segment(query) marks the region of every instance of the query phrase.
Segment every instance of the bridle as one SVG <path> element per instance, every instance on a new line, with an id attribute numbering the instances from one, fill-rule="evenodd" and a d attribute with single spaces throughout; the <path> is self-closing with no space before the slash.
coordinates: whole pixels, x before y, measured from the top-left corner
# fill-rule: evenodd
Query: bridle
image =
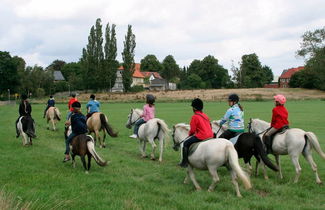
<path id="1" fill-rule="evenodd" d="M 179 148 L 182 143 L 188 139 L 189 138 L 186 138 L 183 140 L 177 143 L 175 141 L 175 134 L 176 128 L 177 127 L 173 126 L 173 130 L 172 137 L 174 145 L 173 148 L 175 151 L 178 151 Z"/>
<path id="2" fill-rule="evenodd" d="M 130 116 L 128 120 L 128 124 L 126 125 L 131 126 L 133 126 L 135 123 L 136 122 L 138 121 L 141 117 L 140 117 L 134 121 L 132 123 L 131 119 L 132 120 L 133 113 L 134 111 L 132 108 L 131 111 Z"/>
<path id="3" fill-rule="evenodd" d="M 252 121 L 250 120 L 248 124 L 248 132 L 250 133 L 254 133 L 255 135 L 259 135 L 269 130 L 271 128 L 268 128 L 262 131 L 263 132 L 256 133 L 252 131 L 252 125 L 251 127 Z"/>

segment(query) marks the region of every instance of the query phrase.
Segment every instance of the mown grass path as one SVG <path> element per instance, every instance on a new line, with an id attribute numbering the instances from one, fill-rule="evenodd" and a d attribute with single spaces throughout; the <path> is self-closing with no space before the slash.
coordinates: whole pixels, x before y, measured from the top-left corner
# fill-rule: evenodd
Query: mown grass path
<path id="1" fill-rule="evenodd" d="M 11 194 L 16 201 L 31 202 L 31 209 L 178 209 L 307 209 L 325 209 L 325 188 L 316 184 L 314 175 L 304 158 L 299 158 L 303 170 L 298 184 L 293 184 L 294 168 L 288 156 L 281 156 L 284 179 L 280 180 L 274 172 L 268 170 L 269 180 L 264 180 L 262 176 L 250 178 L 254 189 L 247 191 L 240 185 L 243 198 L 239 200 L 235 195 L 234 189 L 229 174 L 225 168 L 219 168 L 220 181 L 215 191 L 209 194 L 206 190 L 212 180 L 207 171 L 196 171 L 198 181 L 205 190 L 196 193 L 192 184 L 183 184 L 185 170 L 176 166 L 179 161 L 179 153 L 172 150 L 172 145 L 171 141 L 166 145 L 162 163 L 140 158 L 137 141 L 128 137 L 132 132 L 125 127 L 127 115 L 131 108 L 142 108 L 143 104 L 113 103 L 104 103 L 101 110 L 107 115 L 112 126 L 119 131 L 119 138 L 106 138 L 107 148 L 103 149 L 96 147 L 97 152 L 106 160 L 112 161 L 107 167 L 101 168 L 93 162 L 89 175 L 85 174 L 79 157 L 77 157 L 77 166 L 74 170 L 69 163 L 62 163 L 64 149 L 63 124 L 62 120 L 58 126 L 58 131 L 51 131 L 46 129 L 45 121 L 42 117 L 44 106 L 33 104 L 33 116 L 35 120 L 38 138 L 34 140 L 34 145 L 30 147 L 22 147 L 20 138 L 16 140 L 14 124 L 18 113 L 18 105 L 12 106 L 0 106 L 0 185 L 2 190 Z M 323 151 L 325 151 L 325 101 L 300 101 L 288 102 L 289 118 L 292 127 L 297 127 L 314 132 L 318 137 Z M 170 128 L 175 124 L 181 122 L 188 123 L 192 113 L 189 103 L 158 103 L 156 107 L 156 116 L 166 121 Z M 246 124 L 250 117 L 270 121 L 273 102 L 243 102 Z M 228 107 L 226 103 L 207 102 L 204 111 L 213 119 L 220 119 Z M 313 156 L 318 166 L 320 178 L 325 182 L 325 161 L 320 158 L 317 153 L 313 151 Z M 64 116 L 66 112 L 66 104 L 58 104 Z M 251 162 L 255 165 L 255 159 Z M 147 152 L 151 149 L 149 145 Z"/>

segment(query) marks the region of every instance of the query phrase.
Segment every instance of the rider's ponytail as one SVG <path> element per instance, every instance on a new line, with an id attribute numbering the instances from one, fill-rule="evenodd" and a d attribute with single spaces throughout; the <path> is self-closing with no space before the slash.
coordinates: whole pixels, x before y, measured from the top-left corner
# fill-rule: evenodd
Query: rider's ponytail
<path id="1" fill-rule="evenodd" d="M 238 105 L 241 111 L 244 111 L 243 107 L 238 103 Z"/>

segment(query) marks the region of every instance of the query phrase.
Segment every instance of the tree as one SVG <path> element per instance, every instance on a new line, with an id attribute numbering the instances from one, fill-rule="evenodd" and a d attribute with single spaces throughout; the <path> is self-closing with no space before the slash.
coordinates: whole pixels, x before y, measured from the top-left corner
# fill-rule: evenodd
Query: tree
<path id="1" fill-rule="evenodd" d="M 63 67 L 66 63 L 65 61 L 61 60 L 55 60 L 45 69 L 48 70 L 57 71 L 61 71 Z"/>
<path id="2" fill-rule="evenodd" d="M 141 60 L 141 70 L 144 71 L 148 71 L 155 72 L 153 71 L 161 72 L 162 68 L 162 64 L 159 61 L 155 55 L 149 54 L 142 59 Z"/>
<path id="3" fill-rule="evenodd" d="M 325 27 L 324 27 L 320 29 L 316 29 L 315 31 L 309 31 L 305 32 L 302 36 L 302 40 L 303 39 L 299 50 L 296 52 L 298 56 L 306 57 L 308 58 L 313 57 L 318 49 L 325 47 Z"/>
<path id="4" fill-rule="evenodd" d="M 70 86 L 70 90 L 82 90 L 84 87 L 83 78 L 83 74 L 82 67 L 80 62 L 73 62 L 65 64 L 61 70 L 62 73 L 64 77 Z"/>
<path id="5" fill-rule="evenodd" d="M 132 31 L 132 26 L 130 25 L 128 25 L 128 29 L 127 33 L 125 37 L 124 45 L 124 49 L 122 53 L 123 62 L 123 66 L 124 70 L 122 72 L 122 79 L 124 88 L 124 92 L 129 92 L 131 87 L 132 81 L 132 77 L 134 69 L 134 50 L 136 46 L 135 37 L 135 36 Z"/>
<path id="6" fill-rule="evenodd" d="M 180 71 L 179 67 L 174 58 L 172 55 L 167 55 L 169 56 L 166 56 L 162 63 L 162 67 L 163 66 L 161 74 L 164 79 L 166 79 L 167 83 L 173 79 L 177 76 L 179 75 Z"/>
<path id="7" fill-rule="evenodd" d="M 254 52 L 253 54 L 243 55 L 242 57 L 242 61 L 240 65 L 240 75 L 241 79 L 242 87 L 251 88 L 262 87 L 267 83 L 273 80 L 273 74 L 271 69 L 267 66 L 262 67 L 258 57 Z"/>
<path id="8" fill-rule="evenodd" d="M 19 83 L 18 71 L 17 70 L 18 63 L 10 56 L 9 52 L 4 52 L 0 51 L 0 93 L 7 93 L 7 92 L 9 88 L 12 93 L 17 91 Z"/>
<path id="9" fill-rule="evenodd" d="M 106 25 L 105 36 L 105 40 L 104 51 L 105 55 L 104 62 L 104 73 L 102 76 L 104 79 L 105 88 L 109 89 L 113 87 L 115 83 L 116 78 L 116 74 L 119 63 L 116 59 L 117 55 L 117 44 L 115 28 L 116 26 L 117 25 L 113 24 L 111 29 L 109 24 Z"/>

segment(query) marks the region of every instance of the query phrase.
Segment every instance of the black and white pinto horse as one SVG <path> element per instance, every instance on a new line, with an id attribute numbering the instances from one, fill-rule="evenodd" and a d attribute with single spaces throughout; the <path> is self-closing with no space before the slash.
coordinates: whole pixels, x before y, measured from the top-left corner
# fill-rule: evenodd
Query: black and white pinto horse
<path id="1" fill-rule="evenodd" d="M 267 156 L 266 152 L 263 146 L 261 139 L 258 135 L 251 133 L 249 133 L 245 132 L 229 140 L 233 143 L 236 150 L 238 154 L 238 158 L 243 158 L 244 162 L 248 167 L 250 175 L 252 172 L 252 167 L 250 161 L 253 155 L 256 158 L 257 162 L 260 162 L 261 158 L 265 165 L 266 165 L 271 169 L 274 171 L 278 171 L 277 165 L 276 167 Z M 212 121 L 211 124 L 213 131 L 216 135 L 216 137 L 219 137 L 227 128 L 225 125 L 221 126 L 219 125 L 220 121 L 221 120 L 217 121 Z"/>
<path id="2" fill-rule="evenodd" d="M 151 159 L 155 161 L 155 157 L 154 153 L 157 146 L 154 140 L 157 139 L 159 140 L 160 149 L 159 162 L 162 162 L 162 157 L 165 139 L 169 137 L 168 136 L 169 130 L 167 125 L 163 120 L 156 118 L 150 120 L 144 124 L 140 125 L 138 132 L 138 137 L 140 145 L 140 151 L 143 158 L 147 157 L 146 152 L 145 154 L 146 144 L 148 142 L 152 145 Z M 126 127 L 130 129 L 132 128 L 136 121 L 140 119 L 143 113 L 143 111 L 139 109 L 131 109 L 131 111 L 128 116 L 128 119 L 126 123 Z"/>
<path id="3" fill-rule="evenodd" d="M 17 125 L 16 125 L 20 135 L 22 138 L 22 142 L 23 146 L 33 145 L 32 144 L 32 138 L 34 138 L 35 134 L 35 123 L 31 116 L 20 116 L 18 120 Z"/>
<path id="4" fill-rule="evenodd" d="M 321 148 L 316 135 L 312 132 L 307 132 L 301 129 L 295 128 L 290 128 L 283 133 L 279 133 L 275 135 L 273 140 L 272 147 L 272 153 L 275 157 L 279 170 L 279 174 L 281 179 L 283 178 L 280 165 L 280 155 L 289 155 L 293 164 L 295 167 L 296 175 L 294 179 L 294 183 L 297 183 L 302 170 L 299 163 L 299 157 L 302 153 L 304 157 L 307 160 L 315 174 L 316 179 L 316 183 L 321 184 L 322 182 L 319 177 L 317 170 L 317 166 L 313 159 L 310 151 L 314 148 L 317 153 L 325 160 L 325 155 Z M 270 126 L 270 123 L 264 121 L 259 119 L 250 119 L 249 128 L 250 131 L 259 135 L 262 136 Z M 263 167 L 264 177 L 267 177 L 265 167 Z"/>

